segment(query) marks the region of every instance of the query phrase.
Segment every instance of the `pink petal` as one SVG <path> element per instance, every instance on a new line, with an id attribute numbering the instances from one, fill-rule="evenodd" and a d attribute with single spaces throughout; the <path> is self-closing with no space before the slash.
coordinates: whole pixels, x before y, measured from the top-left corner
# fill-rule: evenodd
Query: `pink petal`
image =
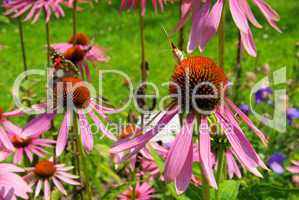
<path id="1" fill-rule="evenodd" d="M 201 118 L 200 128 L 199 143 L 199 156 L 200 162 L 202 166 L 202 170 L 205 177 L 209 183 L 212 187 L 217 188 L 217 184 L 213 173 L 211 158 L 211 152 L 210 135 L 208 131 L 209 130 L 206 116 L 202 115 Z"/>
<path id="2" fill-rule="evenodd" d="M 176 26 L 175 31 L 179 31 L 185 24 L 191 12 L 192 1 L 194 0 L 182 0 L 181 6 L 180 10 L 181 8 L 181 17 L 177 25 Z M 195 3 L 197 3 L 196 1 Z"/>
<path id="3" fill-rule="evenodd" d="M 51 126 L 51 122 L 55 115 L 55 114 L 50 113 L 52 114 L 44 113 L 46 114 L 42 114 L 30 121 L 25 127 L 22 134 L 24 136 L 28 136 L 37 137 L 43 133 L 49 130 Z"/>
<path id="4" fill-rule="evenodd" d="M 67 111 L 65 114 L 63 121 L 60 128 L 58 138 L 57 136 L 56 152 L 56 156 L 60 156 L 63 152 L 66 146 L 68 137 L 70 121 L 71 117 L 71 111 Z"/>
<path id="5" fill-rule="evenodd" d="M 239 3 L 239 4 L 241 8 L 244 12 L 249 21 L 256 27 L 258 28 L 262 28 L 262 26 L 256 19 L 249 6 L 247 2 L 247 0 L 240 0 Z"/>
<path id="6" fill-rule="evenodd" d="M 233 157 L 232 153 L 229 151 L 227 151 L 225 155 L 226 155 L 226 159 L 228 170 L 228 174 L 230 179 L 232 179 L 234 175 L 234 174 L 239 178 L 241 178 L 241 173 L 239 168 L 234 158 Z"/>
<path id="7" fill-rule="evenodd" d="M 234 21 L 238 28 L 239 28 L 240 32 L 247 33 L 248 33 L 249 28 L 250 29 L 248 24 L 247 19 L 244 12 L 240 6 L 239 4 L 239 0 L 229 0 L 229 4 L 231 13 Z"/>
<path id="8" fill-rule="evenodd" d="M 111 148 L 110 153 L 114 154 L 127 150 L 136 146 L 143 145 L 146 143 L 157 134 L 160 130 L 164 128 L 178 112 L 178 108 L 176 105 L 175 107 L 167 111 L 165 115 L 160 119 L 154 128 L 148 131 L 144 134 L 129 141 L 126 141 L 122 142 L 115 146 Z"/>
<path id="9" fill-rule="evenodd" d="M 65 189 L 60 181 L 54 177 L 52 179 L 54 183 L 55 186 L 57 187 L 59 191 L 63 193 L 65 195 L 67 195 L 67 193 Z"/>
<path id="10" fill-rule="evenodd" d="M 175 180 L 182 170 L 184 170 L 183 168 L 188 157 L 190 147 L 191 149 L 192 147 L 192 134 L 194 122 L 195 115 L 194 113 L 190 113 L 187 117 L 185 124 L 180 133 L 176 138 L 176 139 L 174 143 L 171 147 L 166 159 L 165 169 L 164 173 L 164 177 L 166 181 L 170 181 Z"/>
<path id="11" fill-rule="evenodd" d="M 84 113 L 82 111 L 78 111 L 79 121 L 80 130 L 81 134 L 81 139 L 84 147 L 86 151 L 91 152 L 93 148 L 93 139 L 92 132 L 91 132 L 89 124 L 86 118 Z"/>
<path id="12" fill-rule="evenodd" d="M 22 129 L 15 125 L 11 122 L 7 120 L 3 120 L 2 123 L 3 127 L 4 127 L 8 134 L 12 134 L 20 136 Z"/>
<path id="13" fill-rule="evenodd" d="M 192 167 L 193 149 L 191 145 L 189 151 L 189 152 L 184 165 L 181 171 L 178 175 L 175 180 L 176 190 L 178 195 L 179 195 L 186 191 L 188 187 L 191 180 L 192 174 Z"/>
<path id="14" fill-rule="evenodd" d="M 7 134 L 4 129 L 0 126 L 0 143 L 1 143 L 9 150 L 13 151 L 15 149 L 10 140 Z"/>
<path id="15" fill-rule="evenodd" d="M 252 122 L 247 116 L 247 115 L 242 112 L 231 100 L 226 97 L 225 96 L 225 100 L 234 111 L 238 113 L 238 114 L 247 125 L 253 130 L 255 134 L 259 137 L 263 144 L 267 146 L 268 141 L 266 137 Z"/>
<path id="16" fill-rule="evenodd" d="M 254 57 L 256 57 L 257 53 L 256 52 L 256 46 L 253 39 L 253 36 L 250 30 L 249 29 L 248 33 L 243 33 L 245 32 L 240 31 L 242 44 L 245 49 L 248 53 L 250 55 Z"/>
<path id="17" fill-rule="evenodd" d="M 44 199 L 47 200 L 51 200 L 51 191 L 49 183 L 47 179 L 45 179 L 44 182 Z"/>

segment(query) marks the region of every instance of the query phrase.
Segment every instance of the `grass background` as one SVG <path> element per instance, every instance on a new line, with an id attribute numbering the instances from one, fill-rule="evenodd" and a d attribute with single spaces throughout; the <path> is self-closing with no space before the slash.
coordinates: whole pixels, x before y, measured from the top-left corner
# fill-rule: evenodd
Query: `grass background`
<path id="1" fill-rule="evenodd" d="M 78 32 L 84 32 L 95 39 L 95 43 L 107 49 L 107 53 L 111 58 L 107 64 L 100 64 L 92 70 L 94 85 L 98 86 L 98 71 L 104 69 L 118 69 L 129 75 L 135 86 L 140 82 L 140 59 L 139 20 L 137 12 L 132 11 L 119 14 L 119 2 L 113 1 L 111 6 L 103 2 L 93 5 L 83 5 L 83 11 L 78 13 Z M 245 72 L 255 72 L 258 81 L 263 78 L 260 68 L 263 64 L 268 63 L 272 72 L 282 67 L 287 67 L 288 79 L 299 79 L 298 46 L 296 50 L 296 44 L 299 40 L 298 18 L 299 3 L 295 0 L 271 0 L 271 4 L 279 13 L 281 17 L 279 25 L 284 33 L 277 33 L 267 24 L 264 18 L 257 8 L 252 8 L 258 20 L 265 26 L 261 30 L 253 29 L 253 33 L 258 51 L 258 57 L 254 58 L 244 55 L 242 62 L 242 84 L 245 84 Z M 170 48 L 161 27 L 163 26 L 169 31 L 174 28 L 179 18 L 178 14 L 179 8 L 177 4 L 168 4 L 164 12 L 155 14 L 151 8 L 147 9 L 145 20 L 146 59 L 149 63 L 150 71 L 148 80 L 159 85 L 169 80 L 175 64 Z M 12 107 L 11 88 L 16 78 L 23 70 L 17 20 L 5 20 L 1 17 L 0 24 L 0 106 L 7 110 Z M 27 62 L 30 69 L 46 69 L 45 25 L 42 19 L 35 24 L 24 23 L 24 28 Z M 226 16 L 225 49 L 225 70 L 233 81 L 233 72 L 236 62 L 237 43 L 238 33 L 229 12 Z M 65 42 L 70 36 L 72 31 L 71 11 L 66 9 L 66 17 L 59 19 L 52 18 L 50 23 L 51 43 Z M 122 80 L 116 77 L 108 77 L 104 83 L 104 94 L 115 106 L 127 100 L 128 91 Z M 100 193 L 104 193 L 106 185 L 113 177 L 113 183 L 121 183 L 121 178 L 107 169 L 109 165 L 104 163 L 93 168 L 90 163 L 90 176 L 96 179 L 94 183 Z M 274 139 L 273 145 L 267 150 L 263 152 L 264 158 L 276 151 L 289 152 L 288 139 L 293 139 L 289 135 L 299 132 L 295 129 L 290 129 L 286 135 L 280 135 L 271 129 L 264 129 L 268 135 Z M 249 175 L 250 179 L 242 179 L 240 199 L 246 199 L 248 194 L 260 191 L 254 186 L 261 181 Z M 276 184 L 283 188 L 286 184 L 290 185 L 290 176 L 278 177 L 277 175 L 269 176 L 267 174 L 263 183 Z M 289 107 L 299 107 L 298 99 L 299 95 L 298 87 L 288 87 L 289 101 Z M 215 37 L 208 45 L 203 54 L 217 60 L 217 38 Z M 249 102 L 250 88 L 243 88 L 238 95 L 238 103 Z M 98 151 L 108 154 L 108 148 L 101 145 L 101 149 L 97 147 L 92 157 L 94 163 L 101 162 L 103 158 L 98 158 Z M 42 94 L 44 90 L 43 84 L 37 84 L 31 87 L 37 94 Z M 262 191 L 264 195 L 271 196 L 274 189 L 264 186 Z M 191 23 L 190 19 L 185 29 L 185 43 L 187 41 Z M 162 96 L 167 94 L 167 87 L 160 87 Z M 295 196 L 290 198 L 296 199 L 296 191 L 288 190 L 284 193 L 294 193 Z M 122 112 L 118 117 L 125 119 L 127 112 Z M 164 185 L 157 185 L 163 194 Z M 287 155 L 298 158 L 295 152 Z M 176 42 L 179 35 L 175 35 L 172 39 Z M 198 55 L 202 54 L 198 50 L 193 53 Z M 167 194 L 164 199 L 172 199 Z M 281 192 L 281 188 L 275 190 Z"/>

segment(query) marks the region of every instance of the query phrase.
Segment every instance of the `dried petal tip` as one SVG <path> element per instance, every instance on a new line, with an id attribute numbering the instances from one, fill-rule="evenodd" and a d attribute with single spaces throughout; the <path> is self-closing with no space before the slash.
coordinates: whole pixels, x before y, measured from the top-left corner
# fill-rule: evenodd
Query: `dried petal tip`
<path id="1" fill-rule="evenodd" d="M 83 45 L 85 46 L 89 44 L 90 42 L 90 41 L 87 35 L 83 33 L 77 33 L 76 35 L 71 37 L 68 42 L 69 43 L 79 45 Z"/>
<path id="2" fill-rule="evenodd" d="M 47 178 L 51 177 L 55 174 L 56 170 L 55 164 L 53 162 L 46 160 L 42 160 L 44 161 L 41 161 L 35 165 L 34 170 L 35 175 L 36 175 L 42 178 Z"/>
<path id="3" fill-rule="evenodd" d="M 126 139 L 132 137 L 134 138 L 135 137 L 142 135 L 142 133 L 141 129 L 137 128 L 135 125 L 131 124 L 123 128 L 122 129 L 119 135 L 119 138 L 122 139 Z"/>

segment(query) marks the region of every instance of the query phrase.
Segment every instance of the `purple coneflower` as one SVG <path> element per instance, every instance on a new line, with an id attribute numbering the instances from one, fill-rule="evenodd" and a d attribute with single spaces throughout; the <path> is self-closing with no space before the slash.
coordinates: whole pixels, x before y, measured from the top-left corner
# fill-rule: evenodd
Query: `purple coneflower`
<path id="1" fill-rule="evenodd" d="M 73 113 L 76 115 L 75 118 L 78 118 L 78 125 L 80 132 L 81 140 L 84 147 L 87 152 L 92 151 L 93 147 L 93 137 L 89 123 L 86 116 L 85 109 L 87 110 L 87 113 L 101 132 L 110 139 L 115 140 L 115 138 L 105 127 L 105 126 L 98 116 L 98 115 L 105 120 L 110 121 L 105 113 L 110 112 L 114 110 L 104 106 L 97 103 L 96 99 L 92 98 L 89 89 L 84 85 L 80 85 L 84 83 L 80 78 L 74 77 L 65 77 L 60 80 L 63 86 L 61 94 L 58 94 L 58 90 L 54 91 L 54 103 L 56 108 L 62 106 L 64 109 L 64 118 L 61 125 L 56 143 L 56 154 L 57 156 L 61 155 L 65 148 L 67 143 L 68 139 L 69 130 L 72 125 L 72 120 Z M 55 101 L 59 99 L 59 95 L 62 95 L 62 105 Z M 50 111 L 53 115 L 57 114 L 57 110 Z M 71 101 L 71 105 L 67 105 L 70 97 Z M 44 105 L 47 107 L 47 104 Z M 71 108 L 67 107 L 71 106 Z"/>
<path id="2" fill-rule="evenodd" d="M 14 154 L 14 163 L 21 163 L 25 154 L 30 161 L 34 160 L 33 159 L 33 155 L 38 155 L 36 156 L 43 157 L 47 152 L 43 149 L 46 147 L 51 147 L 51 145 L 56 144 L 54 140 L 40 138 L 41 134 L 47 131 L 50 127 L 49 119 L 53 119 L 47 115 L 41 115 L 28 123 L 23 130 L 22 129 L 12 124 L 7 128 L 7 130 L 10 140 L 14 147 L 14 150 L 8 150 L 3 146 L 0 145 L 0 161 L 5 159 L 12 154 Z"/>
<path id="3" fill-rule="evenodd" d="M 55 164 L 54 162 L 47 160 L 42 160 L 37 163 L 34 167 L 30 168 L 28 168 L 28 173 L 24 178 L 31 186 L 36 185 L 35 190 L 35 197 L 39 196 L 40 193 L 43 187 L 44 195 L 44 199 L 46 200 L 50 200 L 51 198 L 51 188 L 50 186 L 52 181 L 58 190 L 65 195 L 67 195 L 67 193 L 62 183 L 66 183 L 72 185 L 80 185 L 80 183 L 76 180 L 80 177 L 67 173 L 74 167 L 67 167 L 63 164 Z"/>
<path id="4" fill-rule="evenodd" d="M 28 194 L 32 191 L 31 189 L 25 181 L 19 176 L 15 173 L 25 172 L 22 168 L 16 167 L 15 165 L 3 163 L 0 163 L 0 196 L 1 198 L 1 194 L 7 197 L 7 196 L 12 197 L 10 200 L 16 199 L 16 197 L 18 197 L 24 199 L 28 199 Z M 9 200 L 7 199 L 3 198 L 5 199 L 3 200 Z M 13 194 L 9 193 L 13 192 Z"/>
<path id="5" fill-rule="evenodd" d="M 4 112 L 2 108 L 0 108 L 0 146 L 2 146 L 6 148 L 8 150 L 14 150 L 14 148 L 8 136 L 7 129 L 14 129 L 15 125 L 10 122 L 7 118 L 10 117 L 19 116 L 25 114 L 20 110 L 16 110 L 9 112 Z"/>
<path id="6" fill-rule="evenodd" d="M 262 87 L 256 91 L 255 94 L 255 100 L 256 104 L 261 104 L 259 103 L 265 102 L 269 104 L 272 104 L 271 98 L 270 98 L 273 93 L 273 91 L 271 87 Z"/>
<path id="7" fill-rule="evenodd" d="M 190 14 L 192 14 L 192 26 L 189 38 L 188 47 L 187 46 L 188 52 L 192 52 L 196 48 L 198 47 L 200 51 L 204 50 L 206 46 L 208 41 L 214 36 L 218 29 L 223 10 L 224 0 L 217 0 L 211 9 L 211 0 L 183 0 L 181 7 L 181 11 L 182 13 L 181 18 L 176 28 L 177 31 L 182 28 L 186 22 Z M 247 0 L 229 0 L 229 6 L 231 13 L 233 19 L 240 32 L 242 44 L 248 53 L 252 56 L 256 56 L 256 48 L 250 27 L 249 22 L 257 28 L 261 28 L 262 27 L 259 23 L 254 16 L 250 7 Z M 253 0 L 253 2 L 259 9 L 265 17 L 269 24 L 277 31 L 281 32 L 276 23 L 280 18 L 278 14 L 263 0 Z"/>
<path id="8" fill-rule="evenodd" d="M 269 159 L 267 164 L 272 171 L 277 174 L 281 174 L 284 173 L 283 161 L 286 159 L 285 155 L 284 155 L 280 153 L 274 153 Z"/>
<path id="9" fill-rule="evenodd" d="M 192 142 L 193 134 L 193 128 L 196 121 L 200 124 L 199 133 L 199 144 L 198 149 L 201 166 L 204 174 L 208 182 L 212 187 L 217 188 L 217 184 L 214 177 L 211 160 L 211 138 L 218 138 L 221 144 L 224 140 L 231 149 L 233 154 L 246 169 L 257 176 L 262 177 L 257 168 L 260 166 L 266 169 L 267 168 L 246 137 L 235 116 L 234 112 L 236 112 L 261 140 L 265 144 L 267 144 L 267 140 L 263 133 L 259 130 L 256 127 L 251 121 L 230 99 L 225 96 L 225 91 L 221 91 L 227 83 L 227 79 L 222 68 L 218 67 L 210 58 L 199 56 L 185 58 L 177 65 L 171 79 L 172 83 L 169 89 L 171 96 L 174 97 L 173 102 L 164 116 L 159 121 L 156 126 L 144 134 L 129 141 L 119 144 L 111 149 L 111 153 L 118 153 L 133 148 L 137 150 L 143 148 L 145 144 L 151 140 L 173 117 L 183 110 L 186 114 L 186 118 L 183 125 L 170 149 L 166 159 L 164 175 L 166 181 L 182 180 L 180 187 L 185 188 L 190 182 L 192 175 L 193 147 Z M 220 130 L 215 132 L 212 129 L 215 124 L 220 126 Z M 194 98 L 194 95 L 201 96 L 201 98 Z M 185 109 L 188 104 L 191 109 Z M 198 120 L 195 119 L 198 115 Z M 213 89 L 211 87 L 212 83 Z"/>
<path id="10" fill-rule="evenodd" d="M 146 7 L 148 2 L 148 0 L 121 0 L 121 4 L 120 9 L 121 11 L 129 9 L 138 8 L 140 5 L 141 7 L 141 15 L 144 16 L 146 11 Z M 164 10 L 164 6 L 166 2 L 166 0 L 152 0 L 152 5 L 156 13 L 158 5 L 158 3 L 161 10 L 162 11 Z"/>
<path id="11" fill-rule="evenodd" d="M 88 80 L 91 80 L 90 71 L 88 66 L 88 62 L 90 62 L 94 64 L 99 63 L 103 63 L 108 62 L 109 58 L 105 53 L 104 49 L 98 46 L 94 45 L 90 43 L 90 39 L 83 33 L 77 33 L 76 35 L 71 37 L 67 43 L 60 43 L 51 45 L 51 48 L 52 47 L 59 52 L 64 54 L 65 58 L 73 62 L 79 69 L 82 76 L 83 78 L 84 76 L 84 70 Z"/>
<path id="12" fill-rule="evenodd" d="M 26 17 L 23 19 L 26 21 L 32 20 L 34 24 L 39 18 L 42 12 L 46 12 L 46 21 L 47 23 L 50 19 L 50 18 L 53 13 L 56 17 L 60 17 L 64 16 L 64 12 L 61 6 L 64 1 L 65 0 L 14 0 L 9 3 L 5 3 L 4 6 L 6 10 L 4 14 L 12 17 L 15 18 L 19 17 L 26 13 L 27 13 Z"/>
<path id="13" fill-rule="evenodd" d="M 133 193 L 135 190 L 135 195 L 134 195 L 136 200 L 149 200 L 153 199 L 153 194 L 154 196 L 155 191 L 148 183 L 144 183 L 140 185 L 138 182 L 134 190 L 133 189 L 132 187 L 128 190 L 119 195 L 118 200 L 132 200 L 133 194 Z"/>

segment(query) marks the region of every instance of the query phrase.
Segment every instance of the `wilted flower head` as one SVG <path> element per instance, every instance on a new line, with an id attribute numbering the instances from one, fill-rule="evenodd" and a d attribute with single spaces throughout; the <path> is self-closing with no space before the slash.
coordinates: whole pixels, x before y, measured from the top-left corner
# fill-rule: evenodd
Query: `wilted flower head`
<path id="1" fill-rule="evenodd" d="M 36 185 L 35 190 L 35 197 L 38 197 L 43 187 L 44 195 L 44 199 L 46 200 L 50 200 L 51 198 L 51 183 L 52 181 L 59 191 L 65 195 L 67 195 L 67 193 L 65 189 L 64 188 L 62 183 L 66 183 L 72 185 L 80 185 L 80 183 L 76 180 L 80 177 L 67 173 L 74 167 L 67 167 L 63 164 L 55 164 L 53 161 L 49 160 L 42 160 L 37 163 L 34 167 L 30 168 L 28 168 L 28 173 L 24 178 L 31 186 Z"/>
<path id="2" fill-rule="evenodd" d="M 201 1 L 182 0 L 181 8 L 182 16 L 176 28 L 178 30 L 183 27 L 189 17 L 192 13 L 192 27 L 189 38 L 188 46 L 187 48 L 188 52 L 192 52 L 194 49 L 199 48 L 200 52 L 204 50 L 209 40 L 214 36 L 218 29 L 223 10 L 224 0 L 217 0 L 213 6 L 211 4 L 211 0 Z M 234 21 L 240 32 L 242 44 L 248 53 L 252 56 L 256 56 L 256 48 L 250 27 L 249 22 L 257 28 L 261 28 L 262 27 L 259 23 L 254 16 L 247 0 L 228 0 L 229 6 Z M 278 14 L 263 0 L 253 0 L 253 2 L 259 9 L 265 17 L 268 22 L 275 30 L 280 31 L 276 23 L 280 18 Z"/>
<path id="3" fill-rule="evenodd" d="M 150 141 L 171 119 L 182 110 L 186 115 L 183 126 L 176 137 L 174 143 L 171 147 L 166 159 L 164 175 L 166 181 L 173 181 L 176 179 L 184 180 L 182 185 L 178 186 L 182 189 L 186 189 L 186 185 L 188 185 L 192 176 L 193 146 L 193 130 L 195 122 L 200 123 L 199 134 L 199 158 L 203 172 L 207 180 L 212 187 L 217 188 L 217 184 L 214 177 L 212 166 L 210 165 L 211 151 L 211 139 L 226 143 L 226 147 L 230 147 L 234 155 L 245 168 L 257 176 L 262 177 L 261 173 L 256 169 L 260 166 L 266 169 L 267 168 L 246 137 L 237 120 L 234 112 L 236 112 L 261 140 L 265 144 L 267 144 L 267 140 L 263 133 L 257 129 L 251 121 L 226 95 L 226 89 L 227 79 L 222 68 L 218 67 L 210 58 L 199 56 L 185 58 L 177 65 L 171 79 L 172 81 L 168 90 L 173 98 L 173 103 L 169 106 L 167 111 L 154 127 L 142 135 L 131 140 L 117 145 L 111 149 L 112 154 L 128 150 L 133 148 L 142 149 L 146 143 Z M 218 127 L 215 132 L 214 126 Z M 213 122 L 209 121 L 210 117 Z"/>
<path id="4" fill-rule="evenodd" d="M 155 190 L 147 183 L 145 182 L 140 185 L 140 183 L 137 183 L 135 190 L 131 187 L 126 191 L 120 195 L 119 194 L 118 200 L 132 200 L 133 195 L 134 190 L 135 192 L 135 196 L 134 194 L 136 200 L 149 200 L 153 199 L 153 194 L 154 196 Z"/>
<path id="5" fill-rule="evenodd" d="M 26 21 L 32 20 L 33 23 L 37 21 L 43 12 L 45 12 L 46 17 L 46 21 L 47 23 L 50 19 L 50 18 L 53 13 L 56 17 L 60 17 L 64 16 L 64 12 L 62 8 L 62 3 L 64 3 L 64 0 L 14 0 L 8 3 L 4 3 L 4 6 L 6 10 L 4 14 L 12 17 L 15 18 L 19 17 L 23 15 L 27 16 L 23 19 Z"/>
<path id="6" fill-rule="evenodd" d="M 28 199 L 28 195 L 31 191 L 31 189 L 25 181 L 19 176 L 15 173 L 20 173 L 25 171 L 23 169 L 15 166 L 15 165 L 3 163 L 0 163 L 0 195 L 12 197 L 12 199 L 16 199 L 16 197 L 18 197 L 24 199 Z M 9 194 L 12 193 L 13 191 L 13 194 Z M 4 200 L 6 200 L 5 197 Z M 11 199 L 6 199 L 9 200 Z"/>
<path id="7" fill-rule="evenodd" d="M 268 163 L 269 168 L 274 172 L 277 174 L 282 174 L 284 171 L 283 162 L 286 158 L 286 156 L 281 153 L 274 153 L 269 159 L 267 165 Z"/>

